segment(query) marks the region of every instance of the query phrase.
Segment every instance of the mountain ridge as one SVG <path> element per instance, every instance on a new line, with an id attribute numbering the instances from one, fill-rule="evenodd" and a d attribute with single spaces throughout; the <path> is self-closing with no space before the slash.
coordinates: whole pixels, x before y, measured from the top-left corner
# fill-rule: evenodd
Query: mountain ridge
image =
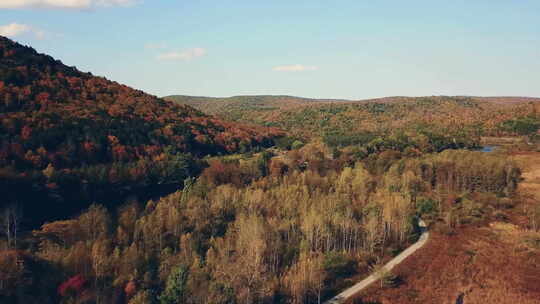
<path id="1" fill-rule="evenodd" d="M 165 192 L 173 191 L 180 187 L 184 179 L 197 173 L 201 166 L 201 158 L 205 156 L 243 152 L 269 147 L 283 133 L 277 129 L 225 121 L 206 114 L 190 106 L 175 104 L 131 87 L 66 66 L 61 61 L 4 37 L 0 37 L 0 190 L 7 193 L 4 204 L 23 202 L 31 214 L 29 218 L 42 218 L 54 214 L 48 220 L 76 212 L 85 205 L 94 202 L 111 203 L 121 202 L 132 193 L 141 193 L 146 199 L 162 193 L 162 185 L 172 185 Z"/>

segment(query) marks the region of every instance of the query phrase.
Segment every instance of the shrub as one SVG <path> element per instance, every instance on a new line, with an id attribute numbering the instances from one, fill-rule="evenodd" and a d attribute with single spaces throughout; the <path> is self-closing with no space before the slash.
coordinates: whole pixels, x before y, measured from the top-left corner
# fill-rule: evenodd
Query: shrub
<path id="1" fill-rule="evenodd" d="M 72 277 L 63 283 L 58 287 L 58 291 L 59 295 L 64 296 L 62 297 L 67 296 L 75 294 L 79 294 L 83 289 L 87 281 L 86 280 L 81 274 Z"/>
<path id="2" fill-rule="evenodd" d="M 187 285 L 189 273 L 189 270 L 184 266 L 182 265 L 175 268 L 171 273 L 168 278 L 166 288 L 159 298 L 161 304 L 175 304 L 184 303 L 188 295 Z"/>
<path id="3" fill-rule="evenodd" d="M 436 201 L 432 199 L 422 199 L 417 202 L 417 214 L 420 216 L 430 216 L 436 214 L 438 211 L 438 205 Z"/>
<path id="4" fill-rule="evenodd" d="M 296 140 L 292 143 L 291 148 L 292 149 L 294 150 L 302 148 L 305 144 L 302 141 Z"/>
<path id="5" fill-rule="evenodd" d="M 356 261 L 348 255 L 339 252 L 331 251 L 333 252 L 328 252 L 325 256 L 323 264 L 324 269 L 328 274 L 329 278 L 334 279 L 350 276 L 356 272 Z"/>

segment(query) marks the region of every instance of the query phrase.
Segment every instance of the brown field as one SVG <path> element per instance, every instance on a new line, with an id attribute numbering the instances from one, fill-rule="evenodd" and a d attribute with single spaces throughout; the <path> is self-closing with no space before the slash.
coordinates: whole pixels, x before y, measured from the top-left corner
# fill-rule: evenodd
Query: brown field
<path id="1" fill-rule="evenodd" d="M 522 176 L 524 180 L 520 185 L 520 189 L 522 193 L 528 194 L 532 196 L 535 201 L 540 201 L 540 153 L 515 153 L 512 157 L 519 165 L 522 170 Z"/>
<path id="2" fill-rule="evenodd" d="M 494 304 L 519 304 L 540 303 L 540 232 L 531 231 L 526 213 L 527 209 L 540 203 L 540 153 L 517 153 L 511 156 L 522 167 L 524 180 L 520 185 L 518 199 L 520 204 L 508 212 L 509 218 L 506 222 L 494 221 L 480 227 L 464 227 L 452 235 L 434 231 L 425 247 L 392 271 L 402 279 L 402 284 L 396 287 L 380 288 L 380 284 L 374 284 L 350 303 L 404 303 L 467 304 L 471 303 Z"/>
<path id="3" fill-rule="evenodd" d="M 484 145 L 511 145 L 520 143 L 524 141 L 525 140 L 521 137 L 487 137 L 487 136 L 481 138 L 481 143 Z"/>

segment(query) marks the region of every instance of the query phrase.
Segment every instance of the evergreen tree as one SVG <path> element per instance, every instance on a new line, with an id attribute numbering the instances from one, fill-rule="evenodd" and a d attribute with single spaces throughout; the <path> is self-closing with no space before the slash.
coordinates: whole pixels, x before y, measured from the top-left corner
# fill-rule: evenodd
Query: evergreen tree
<path id="1" fill-rule="evenodd" d="M 189 273 L 189 269 L 183 265 L 175 267 L 171 273 L 168 278 L 165 290 L 164 291 L 159 298 L 161 304 L 176 304 L 185 303 L 188 292 L 187 285 Z"/>

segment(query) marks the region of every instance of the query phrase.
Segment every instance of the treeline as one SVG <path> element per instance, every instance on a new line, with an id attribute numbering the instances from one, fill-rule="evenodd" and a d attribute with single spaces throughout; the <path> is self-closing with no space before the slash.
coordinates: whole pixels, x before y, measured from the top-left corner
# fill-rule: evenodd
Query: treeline
<path id="1" fill-rule="evenodd" d="M 480 147 L 480 137 L 462 131 L 453 133 L 446 131 L 428 127 L 424 125 L 417 125 L 409 131 L 398 130 L 390 132 L 378 133 L 365 132 L 361 133 L 345 133 L 338 131 L 329 132 L 323 135 L 323 141 L 331 147 L 341 148 L 354 146 L 363 151 L 365 155 L 390 150 L 410 153 L 415 150 L 418 153 L 425 153 L 440 152 L 449 149 L 476 149 Z"/>
<path id="2" fill-rule="evenodd" d="M 505 121 L 500 124 L 500 129 L 508 133 L 515 135 L 529 136 L 531 139 L 539 137 L 540 123 L 540 115 L 536 115 L 536 113 L 531 113 L 530 115 L 523 117 L 518 117 Z"/>
<path id="3" fill-rule="evenodd" d="M 258 156 L 250 160 L 214 160 L 197 181 L 189 179 L 182 191 L 144 205 L 129 201 L 113 215 L 97 204 L 75 219 L 48 223 L 34 233 L 33 241 L 24 245 L 25 251 L 3 251 L 0 264 L 5 266 L 0 282 L 1 300 L 23 303 L 39 300 L 46 303 L 316 303 L 332 295 L 343 286 L 343 279 L 357 273 L 366 273 L 385 257 L 395 254 L 416 239 L 417 231 L 415 216 L 443 221 L 451 230 L 458 226 L 483 220 L 500 210 L 514 193 L 521 174 L 514 164 L 496 155 L 466 151 L 450 151 L 418 158 L 396 157 L 389 160 L 374 161 L 370 169 L 362 161 L 352 165 L 325 157 L 325 153 L 312 148 L 301 160 L 295 150 L 278 157 Z"/>
<path id="4" fill-rule="evenodd" d="M 24 214 L 20 229 L 25 230 L 37 227 L 46 221 L 50 221 L 69 217 L 88 207 L 91 203 L 99 201 L 104 205 L 113 209 L 120 203 L 131 197 L 146 200 L 168 194 L 181 188 L 185 179 L 199 174 L 206 164 L 188 154 L 178 153 L 162 153 L 155 157 L 129 162 L 113 162 L 105 164 L 87 165 L 75 168 L 57 169 L 50 164 L 44 170 L 28 170 L 21 174 L 11 167 L 0 168 L 0 188 L 5 197 L 2 206 L 17 204 Z"/>

